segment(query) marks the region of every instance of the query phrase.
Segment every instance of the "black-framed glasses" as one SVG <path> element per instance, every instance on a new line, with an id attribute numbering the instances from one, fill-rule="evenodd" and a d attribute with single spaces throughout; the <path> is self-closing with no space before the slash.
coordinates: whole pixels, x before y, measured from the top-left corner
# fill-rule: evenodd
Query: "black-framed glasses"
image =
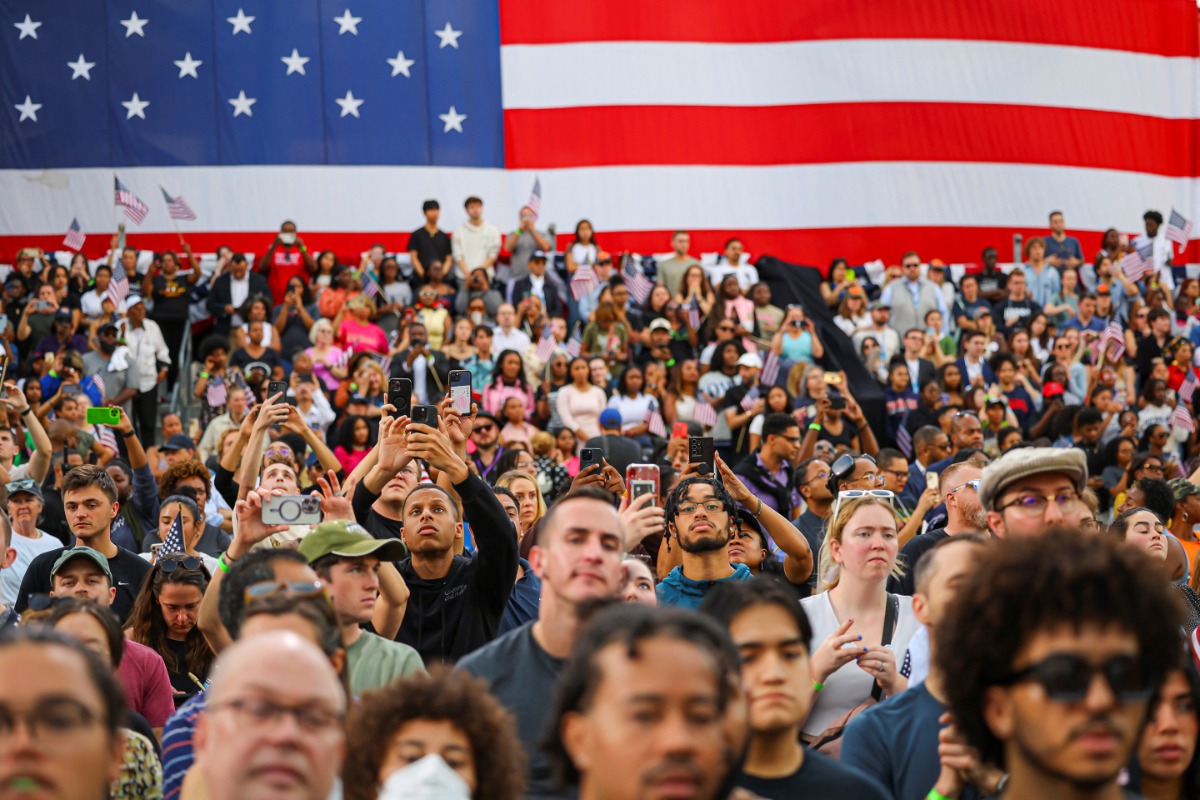
<path id="1" fill-rule="evenodd" d="M 0 703 L 0 742 L 6 742 L 14 733 L 18 724 L 24 724 L 30 737 L 40 746 L 67 751 L 75 745 L 71 737 L 105 718 L 103 714 L 71 698 L 43 698 L 32 709 L 20 713 Z"/>
<path id="2" fill-rule="evenodd" d="M 287 593 L 293 597 L 304 598 L 327 597 L 324 584 L 319 581 L 304 581 L 284 582 L 269 581 L 252 584 L 244 590 L 244 601 L 248 603 L 280 593 Z"/>
<path id="3" fill-rule="evenodd" d="M 1075 508 L 1080 501 L 1079 495 L 1073 491 L 1068 491 L 1052 496 L 1037 494 L 1025 494 L 1004 505 L 997 506 L 996 511 L 1002 512 L 1010 508 L 1014 508 L 1030 516 L 1042 516 L 1052 500 L 1063 512 Z"/>
<path id="4" fill-rule="evenodd" d="M 1078 654 L 1055 654 L 1014 673 L 1001 683 L 1011 685 L 1032 680 L 1040 683 L 1049 698 L 1058 702 L 1075 703 L 1085 698 L 1097 673 L 1103 674 L 1116 699 L 1123 703 L 1142 702 L 1150 698 L 1158 681 L 1144 666 L 1138 655 L 1117 655 L 1098 665 Z"/>
<path id="5" fill-rule="evenodd" d="M 902 480 L 910 476 L 908 470 L 895 470 L 883 468 L 879 468 L 881 472 L 887 473 L 895 476 L 898 480 Z"/>
<path id="6" fill-rule="evenodd" d="M 193 556 L 186 556 L 181 558 L 176 556 L 162 557 L 157 563 L 160 571 L 169 574 L 174 572 L 181 567 L 186 570 L 198 570 L 201 565 L 201 560 Z"/>
<path id="7" fill-rule="evenodd" d="M 233 710 L 250 728 L 261 729 L 275 725 L 285 716 L 292 716 L 300 728 L 309 733 L 320 733 L 340 726 L 345 715 L 340 711 L 313 705 L 290 706 L 279 704 L 264 698 L 235 698 L 222 703 L 209 703 L 206 707 L 206 714 L 216 711 Z"/>

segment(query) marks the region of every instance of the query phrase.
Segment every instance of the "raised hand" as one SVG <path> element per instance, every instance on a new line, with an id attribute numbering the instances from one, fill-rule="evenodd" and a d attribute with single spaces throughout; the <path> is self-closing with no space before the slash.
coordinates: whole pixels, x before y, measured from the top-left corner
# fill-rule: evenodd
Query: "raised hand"
<path id="1" fill-rule="evenodd" d="M 339 484 L 336 474 L 328 471 L 325 476 L 318 478 L 317 482 L 320 490 L 323 519 L 328 520 L 340 520 L 355 521 L 351 500 L 358 479 L 352 477 L 347 480 L 344 489 Z"/>
<path id="2" fill-rule="evenodd" d="M 287 525 L 265 525 L 262 521 L 263 501 L 272 494 L 283 495 L 282 490 L 251 490 L 244 499 L 238 500 L 233 511 L 238 522 L 234 537 L 227 551 L 231 559 L 235 560 L 249 552 L 252 547 L 274 534 L 286 531 Z"/>

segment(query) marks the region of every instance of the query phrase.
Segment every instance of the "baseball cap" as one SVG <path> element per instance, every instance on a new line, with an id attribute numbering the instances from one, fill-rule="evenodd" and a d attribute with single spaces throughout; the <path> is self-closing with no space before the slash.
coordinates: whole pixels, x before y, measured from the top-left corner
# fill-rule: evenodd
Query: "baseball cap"
<path id="1" fill-rule="evenodd" d="M 941 259 L 933 258 L 929 263 L 929 270 L 936 270 L 945 271 L 945 264 Z"/>
<path id="2" fill-rule="evenodd" d="M 115 323 L 110 321 L 103 324 L 99 327 L 98 332 L 102 333 L 110 329 L 115 332 L 119 331 L 118 327 Z"/>
<path id="3" fill-rule="evenodd" d="M 886 310 L 890 312 L 890 306 L 886 305 L 880 300 L 875 300 L 870 302 L 868 306 L 868 310 L 872 311 L 877 310 Z"/>
<path id="4" fill-rule="evenodd" d="M 107 559 L 103 554 L 92 548 L 83 546 L 77 546 L 63 551 L 53 565 L 50 573 L 53 577 L 70 561 L 76 558 L 89 558 L 97 564 L 108 578 L 110 582 L 114 579 Z"/>
<path id="5" fill-rule="evenodd" d="M 255 361 L 247 364 L 244 369 L 244 373 L 247 374 L 254 371 L 260 371 L 270 376 L 272 370 L 265 362 Z"/>
<path id="6" fill-rule="evenodd" d="M 536 249 L 530 256 L 529 260 L 540 260 L 544 261 L 547 259 L 547 255 L 542 249 Z"/>
<path id="7" fill-rule="evenodd" d="M 599 423 L 602 428 L 620 428 L 622 424 L 622 418 L 620 412 L 615 409 L 606 409 L 600 414 Z"/>
<path id="8" fill-rule="evenodd" d="M 865 292 L 861 286 L 857 285 L 853 285 L 847 289 L 848 296 L 860 297 L 865 296 Z"/>
<path id="9" fill-rule="evenodd" d="M 736 362 L 736 366 L 744 366 L 761 369 L 763 365 L 761 358 L 756 353 L 744 353 Z"/>
<path id="10" fill-rule="evenodd" d="M 23 493 L 27 493 L 36 497 L 37 499 L 42 500 L 43 496 L 41 488 L 38 482 L 32 479 L 20 479 L 6 484 L 6 490 L 7 494 L 10 498 L 16 494 Z"/>
<path id="11" fill-rule="evenodd" d="M 648 327 L 649 331 L 662 330 L 671 331 L 671 326 L 669 322 L 662 318 L 657 318 L 650 323 Z"/>
<path id="12" fill-rule="evenodd" d="M 1102 294 L 1106 295 L 1111 294 L 1110 286 L 1102 283 L 1097 286 L 1096 290 L 1096 294 L 1098 295 Z"/>
<path id="13" fill-rule="evenodd" d="M 171 436 L 159 449 L 163 451 L 194 450 L 196 446 L 193 440 L 185 434 L 179 433 Z"/>
<path id="14" fill-rule="evenodd" d="M 1184 478 L 1176 478 L 1168 481 L 1177 502 L 1185 499 L 1186 497 L 1194 495 L 1200 495 L 1200 485 L 1194 484 Z"/>
<path id="15" fill-rule="evenodd" d="M 354 522 L 345 520 L 335 520 L 319 523 L 300 541 L 299 550 L 310 564 L 328 555 L 334 555 L 351 558 L 373 555 L 383 561 L 398 561 L 407 557 L 407 549 L 399 539 L 375 539 L 361 526 Z"/>
<path id="16" fill-rule="evenodd" d="M 1061 383 L 1050 381 L 1043 385 L 1043 395 L 1047 398 L 1064 395 L 1065 393 L 1065 388 Z"/>
<path id="17" fill-rule="evenodd" d="M 63 308 L 59 308 L 54 315 L 54 322 L 70 322 L 74 319 L 72 313 L 69 309 Z"/>
<path id="18" fill-rule="evenodd" d="M 144 298 L 140 295 L 133 294 L 127 297 L 123 305 L 122 310 L 126 313 L 133 307 L 139 304 L 144 304 Z"/>
<path id="19" fill-rule="evenodd" d="M 991 395 L 986 398 L 986 407 L 994 406 L 999 406 L 1007 408 L 1007 399 L 1002 395 Z"/>
<path id="20" fill-rule="evenodd" d="M 488 419 L 498 427 L 502 427 L 497 417 L 489 412 L 481 409 L 476 412 L 476 422 L 481 419 Z"/>
<path id="21" fill-rule="evenodd" d="M 1083 450 L 1075 448 L 1035 447 L 1014 448 L 984 468 L 979 494 L 981 505 L 988 510 L 995 510 L 995 502 L 1007 488 L 1019 481 L 1032 476 L 1046 474 L 1064 474 L 1071 479 L 1077 492 L 1083 493 L 1087 479 L 1087 463 Z"/>

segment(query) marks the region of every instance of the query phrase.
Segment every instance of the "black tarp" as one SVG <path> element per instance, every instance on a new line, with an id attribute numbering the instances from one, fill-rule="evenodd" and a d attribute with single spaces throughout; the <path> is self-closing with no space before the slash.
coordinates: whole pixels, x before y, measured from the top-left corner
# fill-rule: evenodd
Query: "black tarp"
<path id="1" fill-rule="evenodd" d="M 768 255 L 760 257 L 755 264 L 761 280 L 771 288 L 774 305 L 782 308 L 794 303 L 800 305 L 813 321 L 825 349 L 825 356 L 817 361 L 818 365 L 828 370 L 844 371 L 852 394 L 859 403 L 881 446 L 891 445 L 886 439 L 885 405 L 882 388 L 868 371 L 851 340 L 833 321 L 833 315 L 825 304 L 820 289 L 822 276 L 817 268 L 803 265 L 790 264 Z"/>

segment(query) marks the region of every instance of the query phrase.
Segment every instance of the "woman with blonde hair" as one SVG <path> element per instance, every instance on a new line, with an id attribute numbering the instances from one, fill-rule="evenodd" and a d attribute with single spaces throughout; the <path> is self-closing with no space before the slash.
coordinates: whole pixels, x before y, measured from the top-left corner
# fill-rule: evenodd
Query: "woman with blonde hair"
<path id="1" fill-rule="evenodd" d="M 336 391 L 341 380 L 345 379 L 347 374 L 345 366 L 334 366 L 340 363 L 344 350 L 334 344 L 334 328 L 331 321 L 322 317 L 317 319 L 309 330 L 309 338 L 313 346 L 304 351 L 311 357 L 313 364 L 313 373 L 328 391 Z"/>
<path id="2" fill-rule="evenodd" d="M 387 353 L 389 349 L 387 336 L 383 329 L 371 321 L 376 315 L 376 307 L 374 301 L 365 295 L 359 295 L 347 301 L 334 320 L 334 328 L 339 346 L 357 352 L 372 351 L 380 353 Z"/>
<path id="3" fill-rule="evenodd" d="M 538 480 L 525 471 L 510 469 L 498 478 L 495 485 L 507 489 L 512 493 L 518 504 L 519 514 L 522 530 L 527 532 L 532 529 L 533 525 L 545 515 L 547 508 Z"/>
<path id="4" fill-rule="evenodd" d="M 895 695 L 907 688 L 908 678 L 900 672 L 911 637 L 921 627 L 913 612 L 911 597 L 888 594 L 886 587 L 889 576 L 901 573 L 897 562 L 899 526 L 891 492 L 884 490 L 849 490 L 838 493 L 819 558 L 819 594 L 800 601 L 813 626 L 813 648 L 810 665 L 817 692 L 811 712 L 802 731 L 809 744 L 820 743 L 826 730 L 844 724 L 847 717 L 859 706 Z"/>

